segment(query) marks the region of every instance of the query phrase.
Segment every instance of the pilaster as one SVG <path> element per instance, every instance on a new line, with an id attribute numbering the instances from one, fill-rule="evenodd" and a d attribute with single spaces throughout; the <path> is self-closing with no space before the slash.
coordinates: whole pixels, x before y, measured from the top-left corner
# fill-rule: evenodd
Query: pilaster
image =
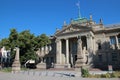
<path id="1" fill-rule="evenodd" d="M 93 42 L 92 35 L 91 34 L 87 34 L 86 38 L 87 36 L 87 50 L 92 49 L 93 49 Z"/>
<path id="2" fill-rule="evenodd" d="M 116 36 L 115 35 L 116 45 L 117 49 L 119 49 L 118 37 Z"/>

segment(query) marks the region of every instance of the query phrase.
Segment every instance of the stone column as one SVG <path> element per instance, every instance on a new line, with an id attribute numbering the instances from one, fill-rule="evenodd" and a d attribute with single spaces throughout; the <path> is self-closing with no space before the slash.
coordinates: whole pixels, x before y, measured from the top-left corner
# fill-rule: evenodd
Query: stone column
<path id="1" fill-rule="evenodd" d="M 56 64 L 53 66 L 56 68 L 70 68 L 70 64 L 67 64 L 62 63 L 62 47 L 61 40 L 57 39 L 56 42 Z M 67 62 L 69 63 L 69 59 L 68 61 L 69 57 L 68 58 L 69 55 L 68 42 L 69 41 L 66 41 L 67 43 L 66 42 L 67 46 L 66 46 L 68 50 L 67 51 Z"/>
<path id="2" fill-rule="evenodd" d="M 69 64 L 69 42 L 67 38 L 66 41 L 66 63 Z"/>
<path id="3" fill-rule="evenodd" d="M 96 41 L 95 43 L 95 37 L 93 37 L 93 53 L 95 56 L 96 47 L 96 43 L 95 45 Z"/>
<path id="4" fill-rule="evenodd" d="M 116 45 L 117 49 L 119 49 L 118 37 L 116 36 L 115 35 Z"/>
<path id="5" fill-rule="evenodd" d="M 61 62 L 61 56 L 62 58 L 61 53 L 61 48 L 62 50 L 61 45 L 61 40 L 57 39 L 56 42 L 56 62 L 57 64 L 61 64 L 62 60 Z"/>
<path id="6" fill-rule="evenodd" d="M 87 45 L 88 57 L 88 63 L 89 67 L 92 67 L 93 65 L 93 51 L 94 53 L 93 48 L 93 39 L 91 38 L 93 38 L 91 34 L 87 34 Z"/>
<path id="7" fill-rule="evenodd" d="M 64 65 L 68 67 L 66 68 L 70 68 L 69 59 L 69 41 L 70 40 L 66 39 L 66 65 Z"/>

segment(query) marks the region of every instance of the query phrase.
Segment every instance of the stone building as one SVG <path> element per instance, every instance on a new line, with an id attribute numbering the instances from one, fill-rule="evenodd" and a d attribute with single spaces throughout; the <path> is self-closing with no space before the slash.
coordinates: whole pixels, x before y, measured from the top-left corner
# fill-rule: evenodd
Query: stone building
<path id="1" fill-rule="evenodd" d="M 91 67 L 95 67 L 105 69 L 107 69 L 108 65 L 112 65 L 114 69 L 120 69 L 120 25 L 115 24 L 117 25 L 104 26 L 101 19 L 100 20 L 98 24 L 93 20 L 91 15 L 90 14 L 90 19 L 84 18 L 78 18 L 74 20 L 71 20 L 70 24 L 66 24 L 66 22 L 64 22 L 64 24 L 61 30 L 59 30 L 57 29 L 54 35 L 50 37 L 51 41 L 52 41 L 51 46 L 52 47 L 50 52 L 45 56 L 47 67 L 48 68 L 50 68 L 52 63 L 54 63 L 54 68 L 75 68 L 77 63 L 78 56 L 82 55 L 83 64 L 81 65 L 85 65 Z M 79 38 L 81 41 L 80 40 L 81 46 L 80 44 L 81 49 L 79 50 L 78 46 L 79 42 Z M 82 54 L 78 55 L 79 51 Z"/>

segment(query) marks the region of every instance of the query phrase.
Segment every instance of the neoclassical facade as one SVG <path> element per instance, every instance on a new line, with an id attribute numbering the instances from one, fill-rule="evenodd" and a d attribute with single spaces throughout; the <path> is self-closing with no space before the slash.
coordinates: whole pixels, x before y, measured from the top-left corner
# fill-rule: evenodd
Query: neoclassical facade
<path id="1" fill-rule="evenodd" d="M 98 24 L 93 20 L 91 15 L 90 14 L 90 19 L 84 18 L 79 18 L 75 20 L 71 20 L 70 24 L 66 24 L 66 22 L 64 22 L 64 24 L 61 30 L 59 30 L 57 29 L 54 35 L 50 37 L 50 39 L 52 43 L 50 44 L 51 46 L 51 51 L 45 56 L 47 67 L 48 68 L 50 68 L 53 62 L 54 64 L 54 68 L 74 68 L 79 66 L 77 65 L 85 65 L 91 67 L 95 67 L 103 69 L 107 69 L 109 64 L 113 66 L 113 69 L 120 69 L 120 25 L 116 25 L 104 26 L 101 19 L 100 20 Z"/>

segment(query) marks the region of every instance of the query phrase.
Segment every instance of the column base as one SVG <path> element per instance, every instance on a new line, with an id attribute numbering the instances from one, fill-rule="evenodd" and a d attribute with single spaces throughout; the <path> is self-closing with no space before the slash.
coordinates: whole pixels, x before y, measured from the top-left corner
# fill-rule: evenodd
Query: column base
<path id="1" fill-rule="evenodd" d="M 55 63 L 54 68 L 59 68 L 64 69 L 71 68 L 70 65 L 71 64 L 56 64 Z"/>
<path id="2" fill-rule="evenodd" d="M 81 77 L 81 68 L 75 68 L 75 73 L 76 71 L 75 77 Z"/>
<path id="3" fill-rule="evenodd" d="M 21 69 L 20 61 L 19 60 L 15 60 L 12 65 L 12 72 L 19 72 Z"/>
<path id="4" fill-rule="evenodd" d="M 39 63 L 38 65 L 37 63 L 37 67 L 36 65 L 37 69 L 46 69 L 46 63 Z"/>

